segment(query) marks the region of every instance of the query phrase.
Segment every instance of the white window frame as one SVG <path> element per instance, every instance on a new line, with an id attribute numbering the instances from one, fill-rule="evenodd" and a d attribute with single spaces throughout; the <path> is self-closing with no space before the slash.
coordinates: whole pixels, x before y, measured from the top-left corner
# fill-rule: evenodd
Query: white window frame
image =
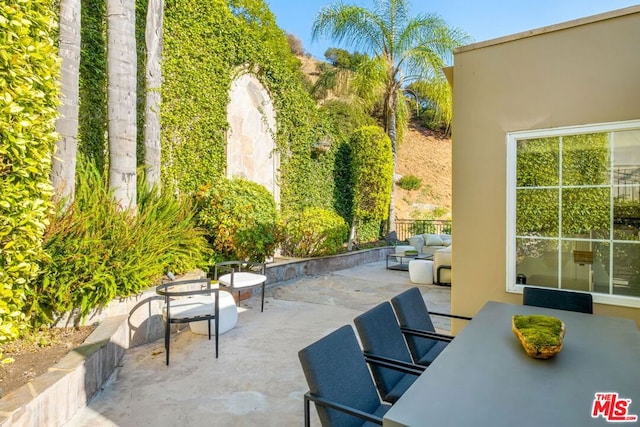
<path id="1" fill-rule="evenodd" d="M 506 260 L 506 291 L 512 293 L 522 293 L 524 286 L 516 283 L 516 203 L 516 168 L 517 140 L 567 136 L 579 134 L 623 131 L 630 130 L 640 130 L 640 120 L 626 121 L 542 129 L 508 132 L 506 136 L 507 152 L 507 190 L 507 201 Z M 611 295 L 592 292 L 594 302 L 598 303 L 636 308 L 640 307 L 640 297 L 635 297 L 619 295 Z"/>

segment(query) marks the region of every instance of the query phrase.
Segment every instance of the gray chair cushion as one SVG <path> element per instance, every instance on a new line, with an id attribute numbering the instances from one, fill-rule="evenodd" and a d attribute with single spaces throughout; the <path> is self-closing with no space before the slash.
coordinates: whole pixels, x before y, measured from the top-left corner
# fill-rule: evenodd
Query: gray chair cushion
<path id="1" fill-rule="evenodd" d="M 422 330 L 430 332 L 435 332 L 435 328 L 433 324 L 427 307 L 420 291 L 416 286 L 392 298 L 391 301 L 401 327 Z M 433 347 L 437 345 L 440 350 L 435 350 L 438 354 L 447 345 L 441 341 L 414 336 L 406 336 L 408 346 L 411 354 L 417 362 L 432 351 Z"/>
<path id="2" fill-rule="evenodd" d="M 430 348 L 428 352 L 421 356 L 419 360 L 415 362 L 420 365 L 429 366 L 436 358 L 447 346 L 448 342 L 444 341 L 438 341 L 436 340 L 435 344 Z M 421 338 L 424 339 L 426 338 Z"/>
<path id="3" fill-rule="evenodd" d="M 354 320 L 364 352 L 369 354 L 398 360 L 408 363 L 413 363 L 401 330 L 392 308 L 389 302 L 384 302 L 358 316 Z M 383 400 L 393 402 L 398 399 L 390 394 L 395 390 L 395 395 L 402 387 L 395 389 L 401 381 L 415 381 L 416 376 L 388 368 L 372 364 L 371 369 L 378 389 Z"/>
<path id="4" fill-rule="evenodd" d="M 393 387 L 387 394 L 383 400 L 387 401 L 391 403 L 395 403 L 406 391 L 414 382 L 418 377 L 413 375 L 405 374 Z"/>

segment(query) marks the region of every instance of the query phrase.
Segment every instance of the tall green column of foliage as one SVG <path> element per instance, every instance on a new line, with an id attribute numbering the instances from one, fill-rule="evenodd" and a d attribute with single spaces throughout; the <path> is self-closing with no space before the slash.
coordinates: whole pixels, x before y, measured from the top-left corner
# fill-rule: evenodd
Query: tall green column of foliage
<path id="1" fill-rule="evenodd" d="M 18 0 L 0 3 L 0 104 L 0 343 L 17 337 L 25 327 L 25 317 L 22 312 L 26 289 L 38 272 L 39 262 L 43 257 L 42 236 L 46 226 L 46 217 L 51 207 L 50 202 L 52 191 L 49 182 L 52 153 L 56 138 L 54 133 L 58 99 L 57 77 L 59 69 L 55 39 L 56 21 L 52 1 L 34 0 Z"/>
<path id="2" fill-rule="evenodd" d="M 79 108 L 79 151 L 86 157 L 91 159 L 102 172 L 105 168 L 107 147 L 106 143 L 107 121 L 107 99 L 106 24 L 106 0 L 81 0 L 81 54 L 79 88 L 80 103 Z"/>
<path id="3" fill-rule="evenodd" d="M 355 131 L 351 138 L 351 145 L 353 154 L 352 165 L 355 187 L 353 209 L 354 221 L 360 228 L 359 221 L 371 222 L 379 224 L 387 219 L 393 175 L 393 163 L 390 139 L 379 126 L 364 126 Z"/>
<path id="4" fill-rule="evenodd" d="M 352 222 L 353 206 L 353 187 L 352 154 L 349 139 L 354 131 L 362 126 L 375 125 L 375 119 L 364 113 L 362 109 L 351 104 L 334 100 L 323 104 L 320 109 L 326 128 L 326 133 L 333 141 L 332 147 L 333 163 L 333 180 L 334 184 L 333 199 L 333 208 L 350 226 Z"/>
<path id="5" fill-rule="evenodd" d="M 325 136 L 316 104 L 305 89 L 299 61 L 291 54 L 285 33 L 276 25 L 274 17 L 263 0 L 213 0 L 205 2 L 194 0 L 167 0 L 165 5 L 162 104 L 161 118 L 163 127 L 162 144 L 162 187 L 193 194 L 201 184 L 213 183 L 225 175 L 225 150 L 228 127 L 226 111 L 231 83 L 242 72 L 252 72 L 270 92 L 277 116 L 276 145 L 281 158 L 280 171 L 281 207 L 296 210 L 311 206 L 332 208 L 334 185 L 332 177 L 334 152 L 317 155 L 313 150 L 313 144 Z"/>
<path id="6" fill-rule="evenodd" d="M 136 113 L 137 121 L 137 134 L 136 141 L 137 145 L 136 154 L 138 165 L 144 165 L 144 144 L 145 114 L 146 90 L 146 57 L 147 51 L 145 37 L 148 0 L 136 0 L 136 28 L 135 35 L 136 39 L 137 61 L 137 81 L 136 85 L 137 95 L 137 109 Z"/>

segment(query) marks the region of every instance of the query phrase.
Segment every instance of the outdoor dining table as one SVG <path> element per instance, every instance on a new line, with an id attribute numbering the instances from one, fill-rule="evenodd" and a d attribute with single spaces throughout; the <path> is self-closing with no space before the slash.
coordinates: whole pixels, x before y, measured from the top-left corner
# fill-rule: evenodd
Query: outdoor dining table
<path id="1" fill-rule="evenodd" d="M 492 302 L 488 302 L 384 416 L 383 426 L 509 426 L 561 426 L 566 427 L 603 426 L 615 421 L 624 425 L 640 416 L 640 332 L 633 320 L 536 307 Z M 540 314 L 553 316 L 562 320 L 566 326 L 563 348 L 559 354 L 547 360 L 535 359 L 527 355 L 511 329 L 512 315 Z"/>

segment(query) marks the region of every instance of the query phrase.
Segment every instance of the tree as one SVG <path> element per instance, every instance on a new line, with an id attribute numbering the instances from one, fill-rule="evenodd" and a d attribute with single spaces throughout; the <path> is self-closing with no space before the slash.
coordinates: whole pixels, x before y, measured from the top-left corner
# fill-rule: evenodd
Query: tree
<path id="1" fill-rule="evenodd" d="M 372 11 L 359 6 L 337 2 L 322 9 L 315 18 L 312 27 L 312 37 L 328 36 L 339 43 L 343 42 L 357 50 L 369 55 L 371 59 L 359 65 L 354 83 L 358 86 L 361 93 L 381 103 L 383 126 L 390 139 L 393 159 L 393 170 L 395 174 L 396 152 L 398 129 L 398 118 L 401 118 L 400 127 L 404 127 L 402 112 L 406 111 L 406 101 L 402 93 L 404 86 L 415 80 L 434 78 L 444 79 L 442 68 L 450 57 L 453 49 L 467 41 L 467 36 L 460 30 L 449 28 L 439 16 L 421 14 L 411 17 L 409 13 L 409 4 L 407 0 L 375 0 Z M 388 231 L 394 231 L 394 189 L 392 185 L 390 194 Z"/>
<path id="2" fill-rule="evenodd" d="M 366 55 L 356 52 L 352 54 L 344 49 L 334 48 L 328 48 L 325 52 L 324 56 L 330 64 L 336 67 L 353 71 L 356 71 L 360 63 L 365 60 L 368 59 Z"/>
<path id="3" fill-rule="evenodd" d="M 304 48 L 302 42 L 298 37 L 293 34 L 287 34 L 286 37 L 292 54 L 298 56 L 303 56 L 305 53 Z"/>
<path id="4" fill-rule="evenodd" d="M 389 199 L 393 182 L 393 162 L 391 152 L 391 141 L 381 128 L 377 126 L 363 126 L 355 131 L 352 135 L 350 142 L 352 154 L 352 167 L 354 191 L 353 208 L 353 219 L 349 241 L 348 250 L 352 249 L 353 240 L 356 238 L 358 225 L 364 220 L 381 222 L 387 219 Z"/>
<path id="5" fill-rule="evenodd" d="M 160 190 L 160 174 L 161 156 L 160 133 L 161 129 L 160 122 L 160 110 L 161 98 L 160 91 L 162 80 L 161 64 L 162 48 L 162 34 L 164 7 L 164 0 L 149 0 L 146 20 L 145 37 L 147 50 L 146 67 L 146 93 L 144 139 L 144 157 L 146 173 L 147 188 L 150 189 L 154 187 Z"/>
<path id="6" fill-rule="evenodd" d="M 81 0 L 60 0 L 59 48 L 59 53 L 61 60 L 61 73 L 60 78 L 61 86 L 59 112 L 59 116 L 56 122 L 56 130 L 60 136 L 56 146 L 56 151 L 53 158 L 51 179 L 56 199 L 67 199 L 67 205 L 73 200 L 75 189 L 76 156 L 78 143 L 79 103 L 79 79 L 81 42 L 80 29 Z"/>
<path id="7" fill-rule="evenodd" d="M 441 79 L 430 79 L 413 82 L 405 90 L 406 93 L 410 93 L 415 99 L 416 115 L 421 122 L 429 128 L 435 130 L 443 130 L 448 136 L 451 132 L 452 112 L 452 94 L 448 82 Z"/>
<path id="8" fill-rule="evenodd" d="M 108 74 L 108 120 L 109 158 L 109 184 L 114 193 L 114 197 L 121 209 L 135 209 L 136 205 L 136 81 L 137 64 L 135 33 L 135 0 L 107 0 Z"/>

